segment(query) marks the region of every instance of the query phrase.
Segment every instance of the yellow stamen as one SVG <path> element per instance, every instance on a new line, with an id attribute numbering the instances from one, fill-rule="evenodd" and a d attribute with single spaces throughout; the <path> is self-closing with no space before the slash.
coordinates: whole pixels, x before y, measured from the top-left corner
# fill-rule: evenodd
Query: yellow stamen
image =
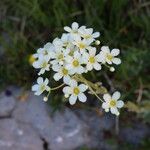
<path id="1" fill-rule="evenodd" d="M 94 57 L 90 57 L 89 60 L 90 63 L 95 63 L 95 58 Z"/>
<path id="2" fill-rule="evenodd" d="M 67 75 L 68 74 L 68 70 L 64 68 L 62 70 L 63 75 Z"/>
<path id="3" fill-rule="evenodd" d="M 113 56 L 112 55 L 108 53 L 107 55 L 107 59 L 111 61 L 113 58 Z"/>
<path id="4" fill-rule="evenodd" d="M 80 49 L 82 49 L 86 48 L 86 45 L 84 43 L 80 42 L 78 45 Z"/>
<path id="5" fill-rule="evenodd" d="M 29 58 L 29 62 L 32 66 L 33 63 L 34 61 L 35 63 L 36 59 L 33 55 L 30 55 Z"/>
<path id="6" fill-rule="evenodd" d="M 42 68 L 46 68 L 47 64 L 47 62 L 43 62 L 42 64 Z"/>
<path id="7" fill-rule="evenodd" d="M 111 108 L 112 107 L 116 106 L 116 101 L 112 99 L 109 104 Z"/>
<path id="8" fill-rule="evenodd" d="M 41 85 L 40 90 L 43 91 L 45 90 L 45 85 Z"/>
<path id="9" fill-rule="evenodd" d="M 61 55 L 58 55 L 58 59 L 61 60 L 64 58 L 63 54 L 59 54 Z"/>
<path id="10" fill-rule="evenodd" d="M 74 94 L 77 95 L 78 95 L 80 91 L 78 87 L 75 87 L 73 90 Z"/>
<path id="11" fill-rule="evenodd" d="M 74 60 L 73 63 L 72 63 L 74 67 L 78 67 L 79 65 L 79 64 L 78 60 Z"/>
<path id="12" fill-rule="evenodd" d="M 87 39 L 93 37 L 89 34 L 88 36 L 88 34 L 83 36 L 85 37 L 83 38 Z"/>

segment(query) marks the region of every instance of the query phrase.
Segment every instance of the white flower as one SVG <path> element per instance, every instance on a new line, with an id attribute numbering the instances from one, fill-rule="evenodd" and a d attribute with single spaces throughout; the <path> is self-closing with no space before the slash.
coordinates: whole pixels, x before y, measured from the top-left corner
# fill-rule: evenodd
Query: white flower
<path id="1" fill-rule="evenodd" d="M 48 91 L 51 89 L 49 88 L 51 87 L 47 86 L 49 82 L 49 81 L 46 77 L 45 82 L 42 77 L 39 77 L 37 80 L 37 84 L 33 85 L 32 87 L 32 91 L 35 91 L 35 95 L 39 95 L 43 93 L 45 90 Z"/>
<path id="2" fill-rule="evenodd" d="M 80 84 L 79 86 L 75 80 L 71 80 L 70 85 L 63 88 L 63 91 L 67 98 L 69 94 L 70 95 L 69 99 L 69 103 L 72 105 L 76 103 L 78 97 L 79 101 L 84 102 L 88 99 L 87 98 L 83 92 L 84 92 L 86 91 L 88 87 L 84 84 Z"/>
<path id="3" fill-rule="evenodd" d="M 68 32 L 73 36 L 76 36 L 78 33 L 79 24 L 77 22 L 73 22 L 71 26 L 71 28 L 67 26 L 64 27 L 64 30 Z"/>
<path id="4" fill-rule="evenodd" d="M 62 41 L 64 47 L 67 48 L 72 46 L 73 45 L 72 42 L 73 40 L 70 35 L 71 34 L 67 34 L 63 33 L 61 37 L 61 41 Z"/>
<path id="5" fill-rule="evenodd" d="M 56 66 L 52 66 L 54 67 L 52 69 L 56 72 L 58 72 L 53 75 L 55 76 L 53 76 L 56 81 L 61 80 L 59 79 L 63 78 L 64 83 L 68 83 L 69 79 L 70 81 L 70 76 L 69 75 L 70 73 L 68 69 L 67 70 L 65 66 L 54 65 Z"/>
<path id="6" fill-rule="evenodd" d="M 84 62 L 82 62 L 82 58 L 81 54 L 77 51 L 75 51 L 72 57 L 70 56 L 66 57 L 66 63 L 67 61 L 66 67 L 70 72 L 70 74 L 76 74 L 74 73 L 81 74 L 85 71 L 85 70 L 83 66 L 80 65 Z"/>
<path id="7" fill-rule="evenodd" d="M 94 67 L 95 70 L 100 70 L 101 68 L 101 64 L 98 62 L 102 62 L 101 61 L 98 56 L 100 55 L 96 55 L 96 48 L 92 48 L 89 52 L 90 53 L 83 53 L 83 62 L 84 60 L 87 65 L 86 66 L 87 70 L 91 71 Z"/>
<path id="8" fill-rule="evenodd" d="M 56 50 L 57 49 L 61 49 L 63 46 L 63 41 L 62 43 L 61 39 L 57 38 L 55 38 L 52 43 L 53 43 L 53 44 Z"/>
<path id="9" fill-rule="evenodd" d="M 89 42 L 93 42 L 95 39 L 96 38 L 100 36 L 100 33 L 98 32 L 93 33 L 93 29 L 91 28 L 86 29 L 85 26 L 83 26 L 79 28 L 79 32 L 82 38 L 83 37 L 85 39 L 91 41 Z"/>
<path id="10" fill-rule="evenodd" d="M 50 59 L 53 58 L 54 45 L 52 43 L 48 43 L 46 44 L 45 44 L 43 48 L 39 48 L 37 51 L 37 53 L 32 56 L 35 58 L 39 58 L 41 56 L 46 56 Z"/>
<path id="11" fill-rule="evenodd" d="M 85 50 L 90 50 L 91 48 L 90 43 L 91 45 L 91 41 L 85 39 L 81 39 L 81 37 L 75 37 L 74 40 L 73 44 L 77 46 L 78 47 L 81 54 L 85 52 Z"/>
<path id="12" fill-rule="evenodd" d="M 63 65 L 65 57 L 68 55 L 69 51 L 68 49 L 60 48 L 56 47 L 53 55 L 54 60 L 51 61 L 51 64 L 54 65 L 59 65 L 57 64 Z"/>
<path id="13" fill-rule="evenodd" d="M 102 45 L 100 54 L 103 61 L 101 62 L 106 63 L 107 61 L 108 64 L 112 64 L 113 63 L 117 65 L 121 63 L 121 60 L 120 59 L 115 57 L 116 56 L 120 53 L 120 50 L 118 49 L 112 49 L 111 53 L 110 50 L 108 46 L 103 46 Z"/>
<path id="14" fill-rule="evenodd" d="M 103 99 L 106 101 L 104 102 L 103 102 L 102 106 L 103 110 L 104 108 L 106 112 L 108 112 L 110 108 L 111 113 L 116 115 L 120 115 L 119 114 L 118 108 L 122 108 L 124 104 L 125 103 L 121 100 L 117 100 L 120 98 L 120 94 L 117 90 L 112 96 L 112 97 L 108 94 L 104 94 Z"/>
<path id="15" fill-rule="evenodd" d="M 37 74 L 40 75 L 44 73 L 46 72 L 44 71 L 49 71 L 50 70 L 49 57 L 48 56 L 44 56 L 40 55 L 38 60 L 34 62 L 33 63 L 33 67 L 37 69 L 40 69 L 40 72 Z"/>

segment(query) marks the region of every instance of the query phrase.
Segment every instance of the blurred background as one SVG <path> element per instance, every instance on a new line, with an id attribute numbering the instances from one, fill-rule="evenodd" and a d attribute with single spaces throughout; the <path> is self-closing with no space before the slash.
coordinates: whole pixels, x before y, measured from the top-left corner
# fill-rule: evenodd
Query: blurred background
<path id="1" fill-rule="evenodd" d="M 91 125 L 94 129 L 96 133 L 91 137 L 95 138 L 98 142 L 97 146 L 94 145 L 93 148 L 98 149 L 116 149 L 129 150 L 131 149 L 148 150 L 150 146 L 150 141 L 147 135 L 149 130 L 148 126 L 150 122 L 150 57 L 150 0 L 76 0 L 1 0 L 0 3 L 0 90 L 2 91 L 6 90 L 6 95 L 10 95 L 11 91 L 6 88 L 11 85 L 30 90 L 33 83 L 36 79 L 36 72 L 33 67 L 32 69 L 30 56 L 35 53 L 38 48 L 51 41 L 56 37 L 60 37 L 63 32 L 63 26 L 70 26 L 72 22 L 77 22 L 81 25 L 94 28 L 94 31 L 98 31 L 102 34 L 99 39 L 101 41 L 101 45 L 109 45 L 111 49 L 114 48 L 119 48 L 121 51 L 122 64 L 118 67 L 116 69 L 115 73 L 111 73 L 108 69 L 104 69 L 104 72 L 95 72 L 88 75 L 87 78 L 92 79 L 93 82 L 100 81 L 112 92 L 116 89 L 122 92 L 122 98 L 126 103 L 125 109 L 122 110 L 119 122 L 120 126 L 122 126 L 119 130 L 124 132 L 118 136 L 115 131 L 112 133 L 113 128 L 103 131 L 103 140 L 111 146 L 106 148 L 106 146 L 98 145 L 101 141 L 97 137 L 99 132 L 94 128 L 98 128 L 99 124 L 95 125 Z M 102 117 L 105 123 L 105 116 L 108 119 L 98 107 L 95 97 L 88 95 L 89 102 L 84 105 L 78 104 L 72 108 L 75 115 L 79 115 L 81 120 L 84 120 L 81 111 L 88 111 L 86 117 L 88 113 L 94 112 L 91 117 L 98 115 L 96 120 Z M 63 97 L 60 94 L 52 93 L 50 97 L 49 106 L 54 110 L 59 110 L 63 107 L 69 107 L 69 105 L 62 102 Z M 76 149 L 87 150 L 92 149 L 92 147 L 87 144 L 83 143 Z M 114 128 L 118 123 L 114 117 Z M 70 150 L 77 148 L 70 146 Z M 52 81 L 52 85 L 56 84 Z M 50 74 L 51 77 L 54 74 Z"/>

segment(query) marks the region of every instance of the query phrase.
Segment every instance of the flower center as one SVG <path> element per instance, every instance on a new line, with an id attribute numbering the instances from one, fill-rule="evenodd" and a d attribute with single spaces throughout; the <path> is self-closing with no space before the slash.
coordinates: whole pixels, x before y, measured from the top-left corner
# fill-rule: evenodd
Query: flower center
<path id="1" fill-rule="evenodd" d="M 113 58 L 113 56 L 112 55 L 108 53 L 107 55 L 107 59 L 111 61 Z"/>
<path id="2" fill-rule="evenodd" d="M 44 84 L 40 86 L 40 90 L 43 91 L 45 90 L 45 85 Z"/>
<path id="3" fill-rule="evenodd" d="M 76 30 L 72 30 L 72 33 L 77 34 L 79 32 Z"/>
<path id="4" fill-rule="evenodd" d="M 70 50 L 69 55 L 72 56 L 73 56 L 74 52 L 73 50 Z"/>
<path id="5" fill-rule="evenodd" d="M 42 68 L 46 68 L 47 66 L 47 62 L 43 62 L 42 64 Z"/>
<path id="6" fill-rule="evenodd" d="M 86 45 L 84 43 L 80 42 L 78 45 L 80 49 L 82 49 L 86 48 Z"/>
<path id="7" fill-rule="evenodd" d="M 93 37 L 89 34 L 83 36 L 85 37 L 83 38 L 87 39 Z"/>
<path id="8" fill-rule="evenodd" d="M 74 94 L 77 95 L 78 95 L 80 91 L 78 87 L 75 87 L 73 90 Z"/>
<path id="9" fill-rule="evenodd" d="M 76 67 L 80 66 L 79 65 L 79 64 L 78 60 L 74 60 L 73 62 L 73 66 Z"/>
<path id="10" fill-rule="evenodd" d="M 64 58 L 63 54 L 59 54 L 58 57 L 59 60 L 62 60 Z"/>
<path id="11" fill-rule="evenodd" d="M 64 68 L 62 70 L 63 75 L 67 75 L 68 74 L 68 70 Z"/>
<path id="12" fill-rule="evenodd" d="M 95 58 L 94 57 L 90 57 L 89 60 L 90 63 L 95 63 Z"/>
<path id="13" fill-rule="evenodd" d="M 112 99 L 109 104 L 111 108 L 112 107 L 116 106 L 116 101 Z"/>
<path id="14" fill-rule="evenodd" d="M 48 55 L 48 53 L 46 49 L 44 52 L 44 55 Z"/>

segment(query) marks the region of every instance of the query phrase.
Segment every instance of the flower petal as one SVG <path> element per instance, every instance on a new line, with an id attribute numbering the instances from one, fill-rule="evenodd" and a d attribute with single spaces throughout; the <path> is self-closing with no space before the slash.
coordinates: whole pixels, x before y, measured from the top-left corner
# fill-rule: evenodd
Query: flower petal
<path id="1" fill-rule="evenodd" d="M 113 56 L 117 56 L 120 52 L 120 50 L 118 49 L 112 49 L 111 53 Z"/>
<path id="2" fill-rule="evenodd" d="M 71 88 L 72 87 L 76 87 L 77 85 L 77 81 L 73 79 L 70 81 Z"/>
<path id="3" fill-rule="evenodd" d="M 120 101 L 117 101 L 117 106 L 118 108 L 122 108 L 124 106 L 124 102 L 122 100 L 118 100 Z"/>
<path id="4" fill-rule="evenodd" d="M 37 82 L 38 84 L 42 84 L 43 82 L 43 78 L 42 77 L 38 77 Z"/>
<path id="5" fill-rule="evenodd" d="M 47 77 L 44 82 L 46 85 L 50 82 L 49 81 Z"/>
<path id="6" fill-rule="evenodd" d="M 102 45 L 101 50 L 106 53 L 110 53 L 110 50 L 108 46 L 103 46 Z"/>
<path id="7" fill-rule="evenodd" d="M 108 94 L 104 94 L 103 97 L 103 99 L 107 102 L 111 100 L 111 96 Z"/>
<path id="8" fill-rule="evenodd" d="M 62 75 L 58 73 L 55 73 L 53 77 L 55 80 L 56 81 L 60 80 L 62 77 Z"/>
<path id="9" fill-rule="evenodd" d="M 94 39 L 95 38 L 96 38 L 100 36 L 100 33 L 98 32 L 96 32 L 92 34 Z"/>
<path id="10" fill-rule="evenodd" d="M 70 32 L 71 32 L 71 28 L 67 26 L 65 26 L 64 29 L 65 31 Z"/>
<path id="11" fill-rule="evenodd" d="M 32 91 L 37 91 L 39 87 L 39 86 L 40 85 L 36 84 L 32 86 Z"/>
<path id="12" fill-rule="evenodd" d="M 87 100 L 87 96 L 86 98 L 85 94 L 81 93 L 78 95 L 79 101 L 84 102 Z"/>
<path id="13" fill-rule="evenodd" d="M 64 83 L 68 85 L 70 85 L 71 79 L 69 75 L 65 76 L 63 78 Z"/>
<path id="14" fill-rule="evenodd" d="M 70 94 L 71 92 L 71 88 L 68 86 L 67 86 L 63 88 L 63 92 L 66 94 Z"/>
<path id="15" fill-rule="evenodd" d="M 71 25 L 73 30 L 79 29 L 78 28 L 79 26 L 77 22 L 73 22 L 72 25 Z"/>
<path id="16" fill-rule="evenodd" d="M 79 88 L 81 92 L 85 92 L 86 91 L 88 87 L 84 84 L 80 84 L 79 87 Z"/>
<path id="17" fill-rule="evenodd" d="M 100 64 L 96 62 L 94 65 L 94 69 L 97 70 L 101 70 L 101 65 Z"/>
<path id="18" fill-rule="evenodd" d="M 113 58 L 112 61 L 114 64 L 119 65 L 121 62 L 122 61 L 118 58 Z"/>
<path id="19" fill-rule="evenodd" d="M 116 91 L 114 94 L 113 92 L 112 99 L 118 100 L 119 99 L 121 95 L 120 92 Z"/>
<path id="20" fill-rule="evenodd" d="M 102 103 L 102 108 L 105 109 L 109 109 L 109 103 L 105 102 Z"/>
<path id="21" fill-rule="evenodd" d="M 119 115 L 119 112 L 117 108 L 115 107 L 111 107 L 110 110 L 112 114 Z"/>
<path id="22" fill-rule="evenodd" d="M 91 63 L 87 63 L 86 68 L 87 66 L 87 70 L 89 70 L 89 71 L 93 69 L 93 65 Z"/>
<path id="23" fill-rule="evenodd" d="M 78 96 L 71 95 L 69 99 L 69 103 L 72 105 L 74 105 L 76 103 L 77 97 Z"/>

